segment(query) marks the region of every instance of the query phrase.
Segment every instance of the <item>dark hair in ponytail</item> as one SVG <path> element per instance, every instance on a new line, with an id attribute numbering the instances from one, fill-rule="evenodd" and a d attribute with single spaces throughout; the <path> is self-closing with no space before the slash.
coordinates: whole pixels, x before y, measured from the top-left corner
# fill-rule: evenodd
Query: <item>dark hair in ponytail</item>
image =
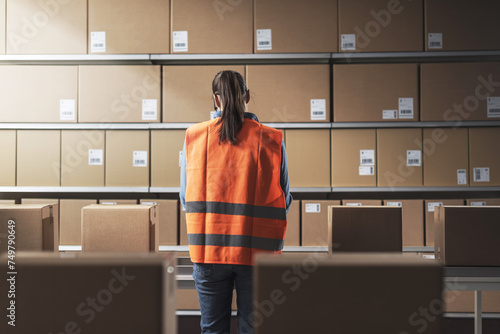
<path id="1" fill-rule="evenodd" d="M 226 70 L 217 73 L 212 83 L 212 90 L 214 95 L 218 95 L 221 102 L 222 116 L 217 123 L 217 125 L 221 124 L 219 132 L 219 144 L 228 141 L 232 145 L 236 144 L 236 137 L 242 126 L 244 118 L 246 99 L 246 94 L 247 90 L 245 81 L 240 73 Z"/>

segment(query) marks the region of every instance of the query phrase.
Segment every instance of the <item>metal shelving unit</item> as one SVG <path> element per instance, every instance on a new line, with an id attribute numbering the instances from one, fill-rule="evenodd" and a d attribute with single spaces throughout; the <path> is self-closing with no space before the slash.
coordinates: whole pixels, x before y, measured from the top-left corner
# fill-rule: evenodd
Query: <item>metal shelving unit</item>
<path id="1" fill-rule="evenodd" d="M 149 187 L 24 187 L 0 187 L 0 193 L 65 193 L 149 193 Z"/>

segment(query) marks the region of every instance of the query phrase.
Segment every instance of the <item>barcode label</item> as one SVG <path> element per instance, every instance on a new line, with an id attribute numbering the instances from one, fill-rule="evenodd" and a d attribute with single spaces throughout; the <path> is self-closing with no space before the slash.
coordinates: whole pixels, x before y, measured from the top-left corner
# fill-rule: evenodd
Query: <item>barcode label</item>
<path id="1" fill-rule="evenodd" d="M 486 206 L 486 202 L 482 201 L 479 202 L 475 201 L 476 202 L 471 202 L 470 205 L 473 206 Z"/>
<path id="2" fill-rule="evenodd" d="M 341 37 L 341 50 L 344 51 L 355 51 L 356 49 L 356 35 L 354 34 L 343 34 Z"/>
<path id="3" fill-rule="evenodd" d="M 76 111 L 75 113 L 76 107 L 76 103 L 74 99 L 61 99 L 60 102 L 60 120 L 63 121 L 74 121 L 76 117 Z"/>
<path id="4" fill-rule="evenodd" d="M 141 205 L 158 205 L 158 203 L 156 202 L 142 202 Z"/>
<path id="5" fill-rule="evenodd" d="M 117 205 L 117 202 L 104 201 L 99 204 L 103 205 Z"/>
<path id="6" fill-rule="evenodd" d="M 407 166 L 421 167 L 421 151 L 419 150 L 407 150 Z"/>
<path id="7" fill-rule="evenodd" d="M 428 48 L 431 49 L 442 49 L 443 47 L 443 37 L 442 33 L 429 33 L 428 36 Z"/>
<path id="8" fill-rule="evenodd" d="M 101 53 L 106 52 L 106 33 L 105 31 L 102 31 L 98 32 L 91 32 L 91 52 L 96 53 Z"/>
<path id="9" fill-rule="evenodd" d="M 148 153 L 147 151 L 133 151 L 133 167 L 147 167 L 147 163 L 148 159 L 147 157 Z"/>
<path id="10" fill-rule="evenodd" d="M 370 166 L 359 166 L 359 175 L 362 176 L 367 176 L 374 175 L 374 167 Z"/>
<path id="11" fill-rule="evenodd" d="M 375 150 L 360 150 L 360 165 L 363 166 L 371 166 L 375 164 Z"/>
<path id="12" fill-rule="evenodd" d="M 345 206 L 362 206 L 362 203 L 346 203 Z"/>
<path id="13" fill-rule="evenodd" d="M 443 203 L 441 202 L 429 202 L 428 205 L 428 209 L 427 207 L 428 212 L 433 212 L 435 211 L 435 207 L 438 206 L 443 206 Z"/>
<path id="14" fill-rule="evenodd" d="M 488 97 L 487 102 L 487 117 L 500 117 L 500 97 Z"/>
<path id="15" fill-rule="evenodd" d="M 142 120 L 149 120 L 156 121 L 157 119 L 157 114 L 158 104 L 157 99 L 143 99 L 142 102 Z"/>
<path id="16" fill-rule="evenodd" d="M 412 98 L 400 98 L 398 99 L 399 105 L 399 109 L 398 107 L 399 113 L 399 118 L 402 119 L 413 119 L 414 117 L 414 99 Z"/>
<path id="17" fill-rule="evenodd" d="M 474 178 L 474 182 L 490 182 L 490 168 L 474 168 L 473 171 Z"/>
<path id="18" fill-rule="evenodd" d="M 324 99 L 311 99 L 310 102 L 311 120 L 326 120 L 326 100 Z"/>
<path id="19" fill-rule="evenodd" d="M 383 110 L 383 119 L 397 119 L 398 113 L 398 111 L 396 110 Z"/>
<path id="20" fill-rule="evenodd" d="M 464 169 L 461 169 L 457 170 L 457 184 L 460 185 L 466 185 L 467 183 L 467 171 Z"/>
<path id="21" fill-rule="evenodd" d="M 173 52 L 188 52 L 188 31 L 174 31 L 173 34 Z"/>
<path id="22" fill-rule="evenodd" d="M 398 207 L 402 207 L 402 202 L 388 202 L 387 201 L 386 206 Z"/>
<path id="23" fill-rule="evenodd" d="M 308 213 L 320 213 L 321 211 L 321 204 L 317 203 L 306 203 L 305 206 L 305 212 Z"/>
<path id="24" fill-rule="evenodd" d="M 89 149 L 88 152 L 88 165 L 96 166 L 101 165 L 103 165 L 103 150 L 101 149 Z"/>
<path id="25" fill-rule="evenodd" d="M 258 51 L 265 50 L 272 50 L 272 30 L 270 29 L 257 29 L 257 34 L 256 32 L 257 40 L 257 49 Z"/>

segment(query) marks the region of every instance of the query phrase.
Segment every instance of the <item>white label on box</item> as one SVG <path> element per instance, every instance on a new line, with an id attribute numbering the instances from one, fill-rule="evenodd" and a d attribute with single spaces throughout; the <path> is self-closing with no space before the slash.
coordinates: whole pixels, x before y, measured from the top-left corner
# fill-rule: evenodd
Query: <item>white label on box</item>
<path id="1" fill-rule="evenodd" d="M 500 97 L 488 97 L 487 100 L 487 116 L 488 118 L 493 117 L 500 117 Z"/>
<path id="2" fill-rule="evenodd" d="M 181 167 L 182 163 L 183 155 L 183 151 L 181 151 L 183 150 L 179 151 L 179 167 Z"/>
<path id="3" fill-rule="evenodd" d="M 148 156 L 148 152 L 146 151 L 133 151 L 133 167 L 147 167 Z"/>
<path id="4" fill-rule="evenodd" d="M 362 206 L 362 203 L 346 203 L 345 206 Z"/>
<path id="5" fill-rule="evenodd" d="M 490 182 L 490 168 L 475 168 L 473 169 L 474 177 L 474 182 Z"/>
<path id="6" fill-rule="evenodd" d="M 375 165 L 375 150 L 360 150 L 360 165 L 363 166 L 371 166 Z"/>
<path id="7" fill-rule="evenodd" d="M 435 254 L 423 254 L 422 256 L 424 259 L 435 260 Z"/>
<path id="8" fill-rule="evenodd" d="M 359 175 L 361 176 L 370 175 L 374 175 L 374 167 L 372 166 L 359 166 Z"/>
<path id="9" fill-rule="evenodd" d="M 117 205 L 117 202 L 114 202 L 104 201 L 99 204 L 106 205 Z"/>
<path id="10" fill-rule="evenodd" d="M 471 202 L 470 205 L 473 206 L 486 206 L 486 202 L 484 201 L 479 201 L 481 202 L 474 201 L 476 202 Z"/>
<path id="11" fill-rule="evenodd" d="M 173 52 L 188 52 L 188 31 L 174 31 L 173 34 Z"/>
<path id="12" fill-rule="evenodd" d="M 341 39 L 341 50 L 344 51 L 355 51 L 356 49 L 356 35 L 354 34 L 342 34 Z"/>
<path id="13" fill-rule="evenodd" d="M 61 99 L 60 102 L 60 120 L 63 121 L 74 121 L 75 119 L 76 114 L 75 112 L 76 108 L 76 104 L 74 99 Z"/>
<path id="14" fill-rule="evenodd" d="M 388 202 L 387 201 L 386 206 L 398 207 L 402 207 L 402 202 Z"/>
<path id="15" fill-rule="evenodd" d="M 272 50 L 272 30 L 270 29 L 257 29 L 257 50 Z"/>
<path id="16" fill-rule="evenodd" d="M 466 185 L 467 183 L 467 171 L 464 169 L 461 169 L 457 170 L 457 184 L 462 185 Z"/>
<path id="17" fill-rule="evenodd" d="M 427 207 L 428 212 L 433 212 L 435 211 L 435 207 L 438 206 L 443 206 L 443 203 L 441 202 L 429 202 L 428 205 L 428 209 Z"/>
<path id="18" fill-rule="evenodd" d="M 407 150 L 407 166 L 411 166 L 420 167 L 421 165 L 421 151 L 419 150 Z"/>
<path id="19" fill-rule="evenodd" d="M 324 99 L 311 99 L 310 102 L 311 116 L 311 120 L 326 120 L 326 100 Z"/>
<path id="20" fill-rule="evenodd" d="M 428 36 L 428 48 L 431 49 L 442 49 L 443 47 L 443 37 L 442 33 L 429 33 Z"/>
<path id="21" fill-rule="evenodd" d="M 317 203 L 306 203 L 305 206 L 305 212 L 308 213 L 320 213 L 321 211 L 321 204 Z"/>
<path id="22" fill-rule="evenodd" d="M 216 117 L 216 113 L 218 112 L 214 111 L 211 111 L 210 114 L 210 120 L 217 118 Z"/>
<path id="23" fill-rule="evenodd" d="M 398 117 L 398 111 L 396 110 L 383 110 L 383 119 L 397 119 Z"/>
<path id="24" fill-rule="evenodd" d="M 142 120 L 152 120 L 156 121 L 157 119 L 158 102 L 157 99 L 143 99 L 142 102 Z"/>
<path id="25" fill-rule="evenodd" d="M 156 202 L 142 202 L 141 205 L 158 205 L 158 203 Z"/>
<path id="26" fill-rule="evenodd" d="M 399 118 L 402 119 L 413 119 L 414 117 L 414 99 L 412 98 L 399 98 Z"/>
<path id="27" fill-rule="evenodd" d="M 103 165 L 103 150 L 101 149 L 89 149 L 88 154 L 88 165 L 95 165 L 93 166 Z"/>
<path id="28" fill-rule="evenodd" d="M 99 53 L 106 52 L 106 33 L 105 31 L 102 31 L 98 32 L 91 32 L 91 52 L 94 53 Z"/>

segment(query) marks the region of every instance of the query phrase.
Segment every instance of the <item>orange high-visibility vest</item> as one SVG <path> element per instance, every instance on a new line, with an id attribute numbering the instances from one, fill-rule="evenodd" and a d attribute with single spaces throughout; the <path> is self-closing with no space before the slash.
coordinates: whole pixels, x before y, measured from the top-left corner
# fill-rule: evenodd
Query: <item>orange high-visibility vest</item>
<path id="1" fill-rule="evenodd" d="M 285 196 L 280 184 L 282 132 L 245 118 L 235 146 L 227 142 L 219 144 L 219 131 L 218 118 L 192 126 L 187 130 L 185 143 L 186 159 L 186 192 L 185 199 L 187 230 L 190 254 L 192 262 L 246 265 L 252 265 L 254 254 L 258 252 L 282 253 L 286 228 L 286 207 Z"/>

